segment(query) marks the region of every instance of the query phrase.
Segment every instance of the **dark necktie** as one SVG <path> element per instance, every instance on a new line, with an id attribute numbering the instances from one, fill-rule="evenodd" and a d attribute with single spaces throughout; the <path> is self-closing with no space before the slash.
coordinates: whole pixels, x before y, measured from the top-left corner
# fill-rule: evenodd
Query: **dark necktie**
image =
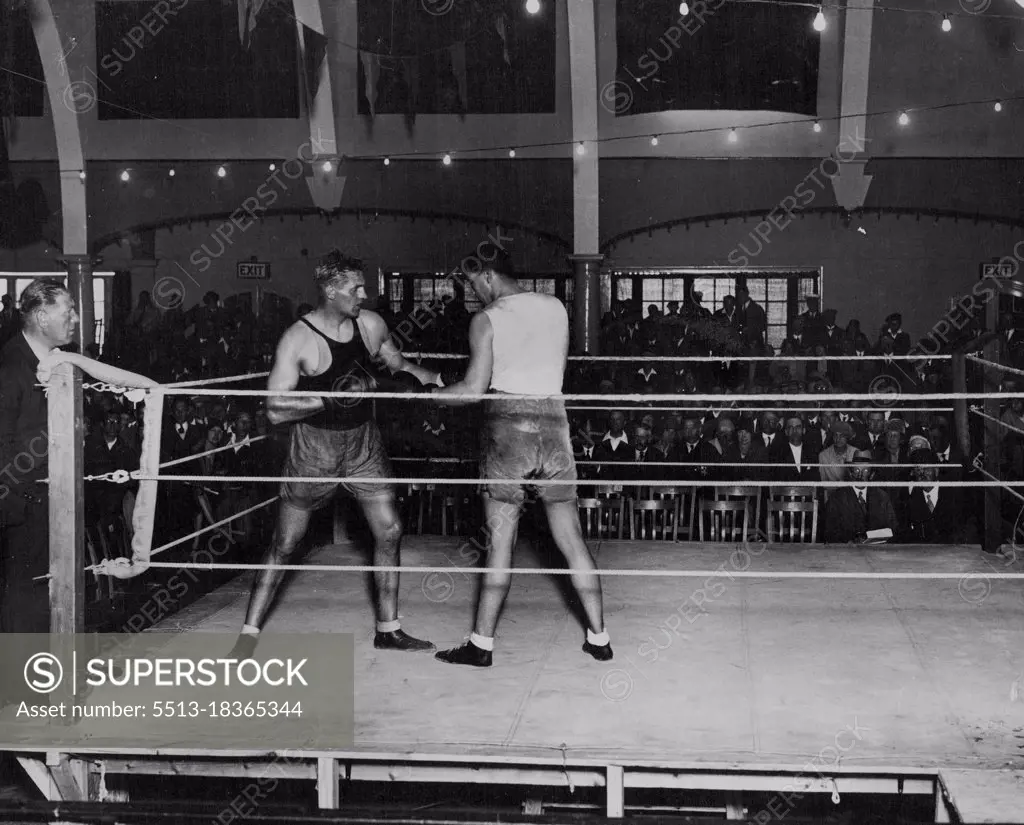
<path id="1" fill-rule="evenodd" d="M 865 496 L 863 491 L 858 491 L 858 501 L 862 511 L 866 511 L 866 501 Z"/>
<path id="2" fill-rule="evenodd" d="M 935 505 L 934 501 L 931 496 L 926 494 L 925 499 L 930 513 L 934 513 Z"/>

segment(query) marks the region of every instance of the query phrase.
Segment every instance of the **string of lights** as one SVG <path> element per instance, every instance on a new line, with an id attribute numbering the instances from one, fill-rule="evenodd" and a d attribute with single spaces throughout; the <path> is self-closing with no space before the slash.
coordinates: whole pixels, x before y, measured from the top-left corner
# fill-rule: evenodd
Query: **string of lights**
<path id="1" fill-rule="evenodd" d="M 456 156 L 507 153 L 510 159 L 516 158 L 518 150 L 574 147 L 575 154 L 582 156 L 588 151 L 587 146 L 627 141 L 648 141 L 654 146 L 658 146 L 661 138 L 726 132 L 729 143 L 738 143 L 738 132 L 780 126 L 790 126 L 809 123 L 805 118 L 771 121 L 737 127 L 710 127 L 665 131 L 656 133 L 621 135 L 598 138 L 584 142 L 572 141 L 539 142 L 513 145 L 500 145 L 442 152 L 432 151 L 413 151 L 399 154 L 346 156 L 338 161 L 380 161 L 387 167 L 395 160 L 407 160 L 439 157 L 443 166 L 451 166 Z M 853 118 L 868 118 L 897 115 L 900 126 L 910 125 L 910 112 L 917 114 L 954 108 L 994 104 L 994 112 L 1003 112 L 1009 103 L 1024 100 L 1024 96 L 1016 96 L 953 102 L 901 109 L 882 110 L 816 119 L 810 126 L 815 133 L 823 132 L 822 124 Z M 329 159 L 318 162 L 322 171 L 329 174 L 335 167 L 335 162 Z M 227 174 L 225 165 L 219 163 L 216 170 L 217 177 L 224 178 Z M 126 183 L 130 180 L 130 168 L 121 172 L 121 180 Z M 268 166 L 270 172 L 276 171 L 277 164 L 271 161 Z M 174 167 L 167 170 L 170 177 L 176 176 Z"/>
<path id="2" fill-rule="evenodd" d="M 548 141 L 456 149 L 441 152 L 422 150 L 397 153 L 343 156 L 336 161 L 329 159 L 317 161 L 322 171 L 329 174 L 340 160 L 358 160 L 381 161 L 385 167 L 399 159 L 413 160 L 439 157 L 445 167 L 453 165 L 455 156 L 479 156 L 505 152 L 510 159 L 515 159 L 522 150 L 571 148 L 577 156 L 585 156 L 589 148 L 616 142 L 646 140 L 656 147 L 662 139 L 669 137 L 681 138 L 702 134 L 725 133 L 727 142 L 734 145 L 739 143 L 741 131 L 808 124 L 815 133 L 822 133 L 823 125 L 848 118 L 874 118 L 896 115 L 899 126 L 906 127 L 911 123 L 911 114 L 924 114 L 934 111 L 991 104 L 994 112 L 1001 114 L 1009 103 L 1024 99 L 1020 96 L 1003 96 L 998 98 L 969 100 L 818 118 L 793 117 L 739 126 L 720 126 L 660 131 L 656 133 L 633 134 L 596 137 L 582 141 Z M 982 14 L 968 11 L 954 12 L 895 6 L 856 6 L 834 7 L 801 0 L 729 0 L 737 3 L 818 9 L 812 24 L 819 33 L 827 28 L 826 8 L 830 14 L 853 11 L 894 12 L 942 17 L 941 28 L 945 33 L 952 30 L 951 17 L 981 18 Z M 1024 21 L 1024 16 L 997 14 L 984 14 L 985 19 Z M 527 0 L 525 8 L 530 15 L 539 13 L 542 8 L 540 0 Z M 121 183 L 130 183 L 132 170 L 129 166 L 119 173 Z M 227 178 L 228 168 L 220 162 L 215 170 L 218 178 Z M 678 11 L 685 18 L 691 13 L 690 3 L 681 2 Z M 27 80 L 42 82 L 1 66 L 0 70 Z M 135 116 L 167 123 L 165 119 L 152 117 L 142 112 L 131 111 Z M 166 171 L 170 179 L 178 174 L 173 166 Z M 272 173 L 276 170 L 277 164 L 270 161 L 268 168 Z M 86 180 L 85 169 L 77 170 L 81 179 Z M 1024 0 L 1013 0 L 1017 5 L 1024 8 Z M 333 40 L 343 46 L 355 48 L 341 41 Z"/>

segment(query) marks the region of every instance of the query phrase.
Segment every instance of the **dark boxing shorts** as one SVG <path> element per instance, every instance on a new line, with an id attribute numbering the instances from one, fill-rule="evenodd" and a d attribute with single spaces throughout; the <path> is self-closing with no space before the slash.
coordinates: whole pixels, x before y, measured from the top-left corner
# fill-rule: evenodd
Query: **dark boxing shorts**
<path id="1" fill-rule="evenodd" d="M 296 508 L 311 511 L 321 508 L 330 501 L 338 487 L 342 486 L 358 500 L 393 494 L 393 484 L 348 482 L 342 485 L 334 478 L 346 477 L 384 478 L 392 476 L 391 468 L 376 422 L 371 420 L 354 428 L 345 430 L 327 430 L 300 421 L 292 427 L 288 456 L 281 476 L 288 477 L 324 477 L 325 482 L 282 482 L 279 492 L 283 501 Z"/>
<path id="2" fill-rule="evenodd" d="M 540 500 L 553 503 L 575 501 L 577 496 L 576 482 L 577 474 L 570 437 L 570 430 L 563 401 L 554 399 L 537 401 L 489 399 L 484 403 L 484 421 L 482 433 L 481 479 L 509 479 L 510 484 L 484 484 L 484 491 L 492 500 L 517 504 L 524 502 L 531 479 L 564 480 L 565 484 L 533 485 Z"/>

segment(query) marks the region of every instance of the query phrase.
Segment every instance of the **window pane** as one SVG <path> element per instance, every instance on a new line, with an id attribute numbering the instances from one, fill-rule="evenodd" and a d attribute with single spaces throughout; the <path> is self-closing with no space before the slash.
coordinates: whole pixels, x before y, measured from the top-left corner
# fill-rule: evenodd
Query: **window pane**
<path id="1" fill-rule="evenodd" d="M 648 304 L 653 303 L 660 304 L 663 299 L 663 279 L 659 278 L 644 278 L 642 284 L 643 304 L 645 313 Z"/>
<path id="2" fill-rule="evenodd" d="M 401 312 L 404 295 L 404 281 L 402 277 L 399 273 L 392 273 L 388 278 L 388 286 L 387 296 L 390 309 L 392 313 L 398 314 Z"/>
<path id="3" fill-rule="evenodd" d="M 673 278 L 665 280 L 664 294 L 666 302 L 671 301 L 679 301 L 681 304 L 686 298 L 685 278 Z"/>
<path id="4" fill-rule="evenodd" d="M 633 296 L 632 295 L 633 283 L 630 277 L 617 278 L 616 287 L 616 299 L 622 301 L 631 301 Z"/>
<path id="5" fill-rule="evenodd" d="M 423 278 L 415 278 L 413 282 L 413 304 L 418 305 L 431 301 L 433 295 L 433 279 Z"/>
<path id="6" fill-rule="evenodd" d="M 726 284 L 722 283 L 724 279 L 719 278 L 713 277 L 699 277 L 694 279 L 693 289 L 695 293 L 702 293 L 702 299 L 701 303 L 703 307 L 713 312 L 719 308 L 721 304 L 719 293 L 723 296 L 728 293 Z"/>

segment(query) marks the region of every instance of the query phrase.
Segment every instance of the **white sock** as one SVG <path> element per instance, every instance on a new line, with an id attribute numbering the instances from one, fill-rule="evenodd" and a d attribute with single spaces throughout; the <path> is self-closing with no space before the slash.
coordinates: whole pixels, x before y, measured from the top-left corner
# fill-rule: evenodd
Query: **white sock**
<path id="1" fill-rule="evenodd" d="M 470 636 L 470 642 L 475 646 L 483 650 L 489 651 L 493 651 L 494 647 L 494 638 L 481 636 L 473 632 Z"/>
<path id="2" fill-rule="evenodd" d="M 241 635 L 249 635 L 258 636 L 260 633 L 260 628 L 249 624 L 243 624 L 241 631 Z"/>
<path id="3" fill-rule="evenodd" d="M 596 646 L 607 646 L 610 642 L 610 637 L 606 629 L 599 634 L 594 634 L 588 627 L 587 634 L 587 642 Z"/>
<path id="4" fill-rule="evenodd" d="M 398 631 L 401 627 L 400 620 L 396 620 L 383 622 L 378 621 L 376 627 L 378 633 L 390 633 Z"/>

